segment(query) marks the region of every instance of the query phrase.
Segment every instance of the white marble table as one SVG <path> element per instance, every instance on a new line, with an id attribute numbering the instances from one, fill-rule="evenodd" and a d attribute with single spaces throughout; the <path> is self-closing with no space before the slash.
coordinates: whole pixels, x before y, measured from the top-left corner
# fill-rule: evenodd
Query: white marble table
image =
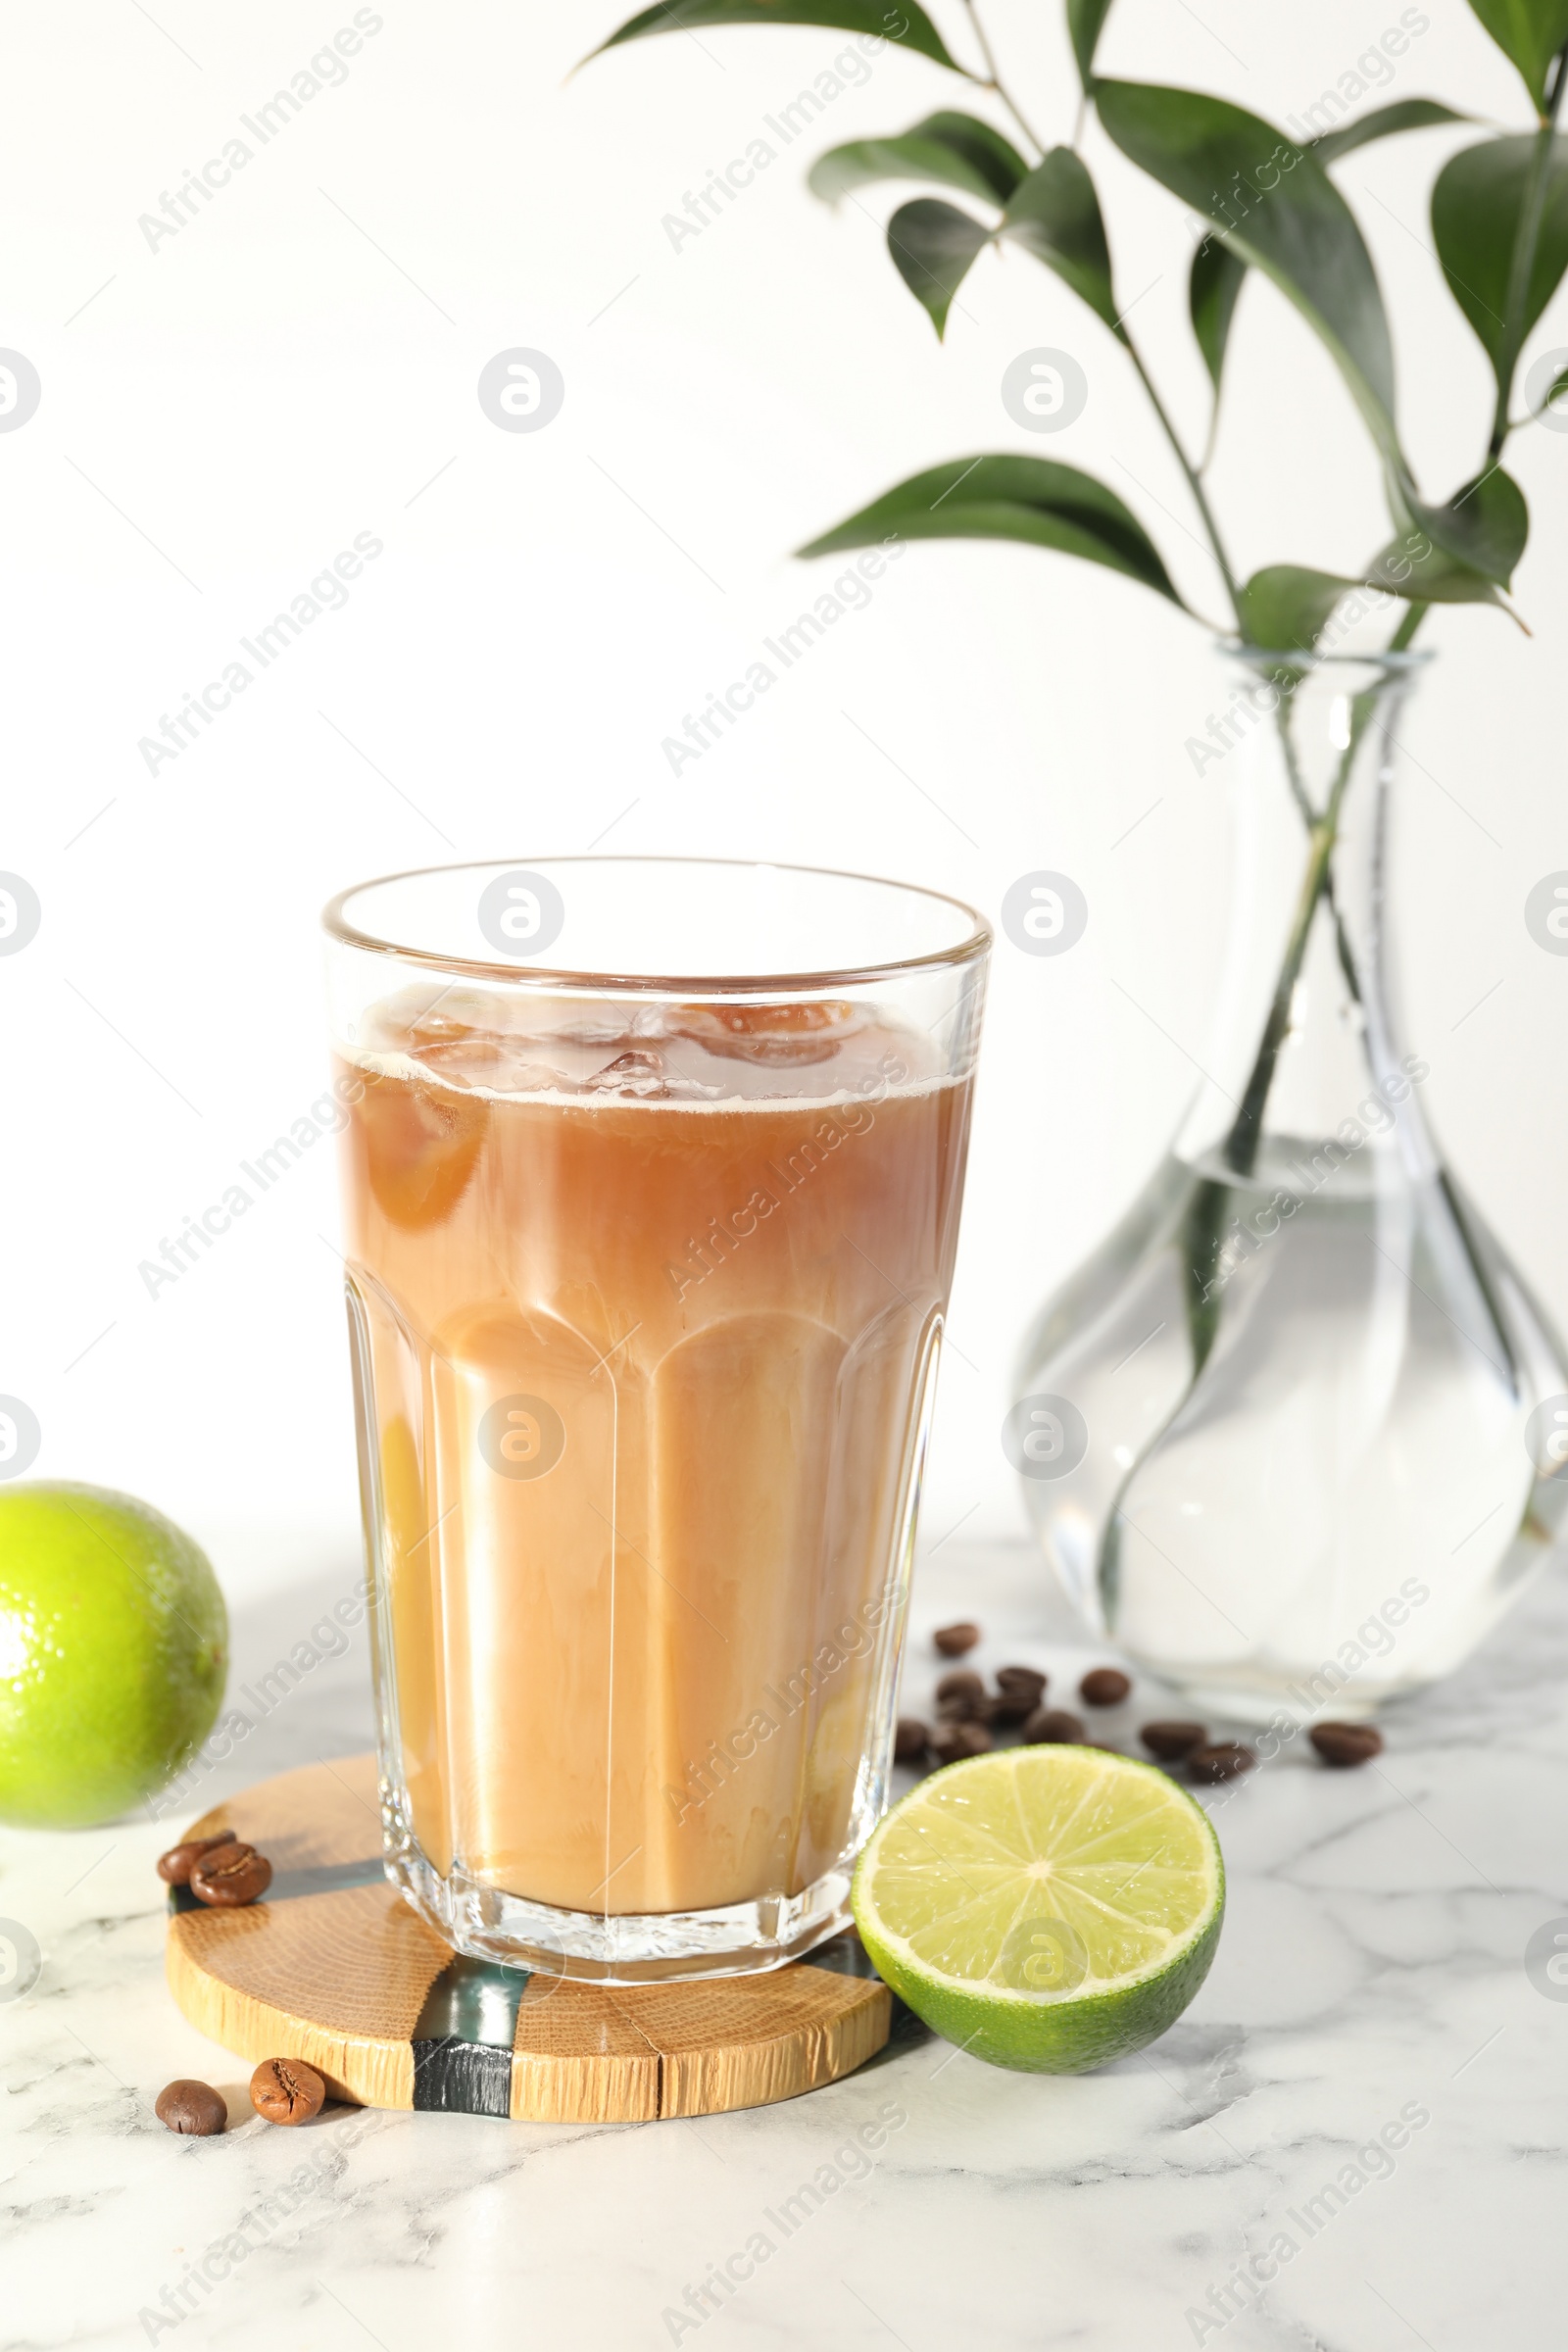
<path id="1" fill-rule="evenodd" d="M 44 1962 L 34 1988 L 0 2009 L 0 2348 L 165 2343 L 321 2352 L 463 2345 L 809 2347 L 1151 2352 L 1223 2340 L 1227 2352 L 1557 2352 L 1567 2333 L 1568 1991 L 1537 1990 L 1523 1962 L 1531 1935 L 1568 1910 L 1568 1592 L 1541 1584 L 1451 1686 L 1392 1715 L 1379 1767 L 1335 1775 L 1291 1752 L 1216 1801 L 1230 1878 L 1230 1909 L 1215 1968 L 1185 2021 L 1148 2054 L 1087 2079 L 1044 2080 L 998 2072 L 913 2030 L 846 2082 L 777 2108 L 642 2127 L 548 2128 L 463 2117 L 333 2110 L 307 2131 L 282 2132 L 252 2119 L 218 2141 L 178 2141 L 155 2122 L 152 2099 L 170 2077 L 205 2076 L 243 2105 L 244 2068 L 184 2025 L 162 1984 L 164 1912 L 151 1865 L 168 1828 L 140 1821 L 69 1837 L 0 1833 L 0 1912 L 36 1936 Z M 929 1627 L 961 1611 L 988 1628 L 977 1663 L 1035 1662 L 1074 1681 L 1085 1662 L 1022 1548 L 968 1552 L 956 1540 L 921 1574 L 908 1686 L 916 1700 L 933 1669 Z M 318 1669 L 270 1714 L 211 1797 L 284 1766 L 368 1744 L 363 1650 Z M 237 1683 L 288 1651 L 353 1571 L 283 1595 L 236 1622 Z M 727 2263 L 730 2288 L 701 2289 Z"/>

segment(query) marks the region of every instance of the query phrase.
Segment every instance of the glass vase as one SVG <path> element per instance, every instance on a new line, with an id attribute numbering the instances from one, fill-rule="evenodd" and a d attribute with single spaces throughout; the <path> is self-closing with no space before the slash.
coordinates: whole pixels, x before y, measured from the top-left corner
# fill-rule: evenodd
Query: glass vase
<path id="1" fill-rule="evenodd" d="M 1422 1104 L 1430 1065 L 1401 1035 L 1388 976 L 1387 880 L 1397 791 L 1396 716 L 1425 658 L 1407 653 L 1375 658 L 1245 656 L 1225 724 L 1237 834 L 1234 912 L 1215 1029 L 1199 1093 L 1169 1153 L 1123 1220 L 1036 1319 L 1022 1353 L 1008 1444 L 1045 1554 L 1087 1622 L 1200 1709 L 1247 1721 L 1360 1716 L 1449 1672 L 1465 1658 L 1555 1541 L 1568 1508 L 1568 1375 L 1562 1348 L 1522 1280 L 1443 1164 Z"/>

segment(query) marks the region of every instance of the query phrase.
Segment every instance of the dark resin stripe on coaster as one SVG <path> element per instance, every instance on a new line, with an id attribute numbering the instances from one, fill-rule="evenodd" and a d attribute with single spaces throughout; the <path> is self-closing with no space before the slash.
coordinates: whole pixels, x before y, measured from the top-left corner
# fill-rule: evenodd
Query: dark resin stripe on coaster
<path id="1" fill-rule="evenodd" d="M 512 2063 L 518 2008 L 531 1972 L 456 1954 L 431 1984 L 410 2038 L 415 2062 L 413 2105 L 417 2111 L 449 2111 L 510 2117 Z"/>
<path id="2" fill-rule="evenodd" d="M 383 1882 L 385 1873 L 380 1855 L 346 1862 L 277 1871 L 268 1888 L 255 1900 L 262 1904 Z M 203 1905 L 187 1886 L 172 1886 L 168 1897 L 171 1913 L 254 1906 L 220 1907 Z"/>

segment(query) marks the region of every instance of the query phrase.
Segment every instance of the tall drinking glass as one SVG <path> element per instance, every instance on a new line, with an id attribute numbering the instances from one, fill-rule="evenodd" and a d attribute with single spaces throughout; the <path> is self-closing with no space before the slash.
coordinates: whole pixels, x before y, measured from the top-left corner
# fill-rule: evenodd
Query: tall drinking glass
<path id="1" fill-rule="evenodd" d="M 760 864 L 607 858 L 451 867 L 361 884 L 326 909 L 333 1035 L 346 1109 L 347 1282 L 370 1578 L 387 1870 L 419 1911 L 461 1951 L 610 1982 L 745 1973 L 796 1958 L 846 1923 L 851 1864 L 886 1801 L 897 1674 L 922 1465 L 955 1247 L 990 933 L 969 908 L 946 897 L 866 877 Z"/>

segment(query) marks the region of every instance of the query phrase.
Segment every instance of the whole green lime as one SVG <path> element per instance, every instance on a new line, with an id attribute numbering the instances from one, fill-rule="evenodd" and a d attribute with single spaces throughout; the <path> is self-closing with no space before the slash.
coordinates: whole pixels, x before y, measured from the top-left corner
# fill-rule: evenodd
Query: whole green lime
<path id="1" fill-rule="evenodd" d="M 0 1489 L 0 1820 L 29 1827 L 80 1827 L 112 1819 L 164 1785 L 206 1739 L 221 1702 L 227 1664 L 227 1613 L 213 1570 L 201 1548 L 161 1513 L 130 1496 L 82 1485 L 40 1482 Z"/>

